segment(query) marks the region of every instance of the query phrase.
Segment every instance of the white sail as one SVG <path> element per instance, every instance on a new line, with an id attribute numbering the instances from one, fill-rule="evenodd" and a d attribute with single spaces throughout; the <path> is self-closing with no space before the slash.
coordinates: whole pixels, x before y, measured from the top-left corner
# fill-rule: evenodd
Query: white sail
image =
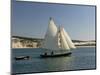
<path id="1" fill-rule="evenodd" d="M 54 22 L 52 18 L 50 18 L 50 19 L 47 31 L 44 39 L 42 43 L 42 48 L 48 49 L 51 50 L 70 50 L 70 48 L 75 48 L 75 47 L 70 38 L 64 29 L 65 28 L 57 28 L 55 23 Z"/>
<path id="2" fill-rule="evenodd" d="M 52 50 L 58 50 L 58 46 L 57 35 L 57 28 L 52 18 L 50 18 L 50 19 L 47 31 L 43 42 L 43 48 L 44 48 Z"/>
<path id="3" fill-rule="evenodd" d="M 69 47 L 72 48 L 76 48 L 73 43 L 67 32 L 63 29 L 65 28 L 62 28 L 62 31 L 65 37 Z"/>
<path id="4" fill-rule="evenodd" d="M 61 38 L 60 36 L 61 42 L 61 49 L 65 50 L 69 50 L 70 49 L 67 42 L 65 37 L 61 29 L 60 34 Z"/>

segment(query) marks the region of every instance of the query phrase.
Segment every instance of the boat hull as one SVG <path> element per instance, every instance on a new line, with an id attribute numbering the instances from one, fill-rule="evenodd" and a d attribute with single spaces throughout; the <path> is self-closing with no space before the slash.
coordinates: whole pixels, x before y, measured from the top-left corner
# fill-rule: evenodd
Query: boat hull
<path id="1" fill-rule="evenodd" d="M 64 56 L 68 56 L 72 54 L 71 52 L 67 52 L 62 54 L 57 54 L 49 55 L 41 54 L 40 56 L 44 58 L 51 57 L 59 57 Z"/>
<path id="2" fill-rule="evenodd" d="M 30 59 L 30 56 L 18 56 L 20 57 L 15 57 L 15 60 L 26 60 Z"/>

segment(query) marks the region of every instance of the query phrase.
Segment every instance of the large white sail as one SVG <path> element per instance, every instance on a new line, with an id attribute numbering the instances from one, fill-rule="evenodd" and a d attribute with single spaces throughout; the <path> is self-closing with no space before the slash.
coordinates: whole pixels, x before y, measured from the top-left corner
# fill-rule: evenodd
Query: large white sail
<path id="1" fill-rule="evenodd" d="M 58 46 L 57 35 L 57 28 L 52 18 L 50 18 L 50 19 L 47 31 L 43 42 L 43 48 L 44 48 L 52 50 L 58 50 Z"/>
<path id="2" fill-rule="evenodd" d="M 73 43 L 67 32 L 66 32 L 64 28 L 62 28 L 62 31 L 65 37 L 68 44 L 70 48 L 76 48 Z"/>

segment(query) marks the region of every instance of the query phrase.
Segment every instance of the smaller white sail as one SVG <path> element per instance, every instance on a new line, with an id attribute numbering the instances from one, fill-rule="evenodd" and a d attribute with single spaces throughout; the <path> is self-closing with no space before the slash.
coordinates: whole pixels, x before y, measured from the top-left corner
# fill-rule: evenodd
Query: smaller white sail
<path id="1" fill-rule="evenodd" d="M 76 48 L 73 43 L 67 32 L 66 32 L 64 28 L 62 28 L 62 31 L 65 37 L 68 44 L 70 48 Z"/>
<path id="2" fill-rule="evenodd" d="M 70 49 L 66 40 L 64 35 L 62 31 L 62 29 L 60 29 L 60 38 L 59 36 L 60 40 L 60 45 L 61 43 L 60 47 L 61 45 L 61 49 L 65 50 L 69 50 Z"/>

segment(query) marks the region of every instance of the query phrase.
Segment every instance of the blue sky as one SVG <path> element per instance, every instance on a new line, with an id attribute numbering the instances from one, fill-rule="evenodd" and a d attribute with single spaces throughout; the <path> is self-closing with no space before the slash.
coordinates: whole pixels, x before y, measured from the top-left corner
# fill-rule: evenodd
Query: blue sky
<path id="1" fill-rule="evenodd" d="M 57 26 L 62 25 L 69 34 L 72 39 L 85 40 L 94 40 L 95 38 L 95 6 L 83 6 L 79 5 L 57 4 L 40 3 L 29 2 L 25 2 L 13 1 L 12 6 L 12 17 L 11 15 L 12 21 L 11 30 L 12 35 L 21 36 L 31 37 L 35 38 L 33 37 L 41 38 L 41 37 L 43 38 L 46 32 L 48 25 L 49 19 L 51 16 L 54 20 Z"/>

